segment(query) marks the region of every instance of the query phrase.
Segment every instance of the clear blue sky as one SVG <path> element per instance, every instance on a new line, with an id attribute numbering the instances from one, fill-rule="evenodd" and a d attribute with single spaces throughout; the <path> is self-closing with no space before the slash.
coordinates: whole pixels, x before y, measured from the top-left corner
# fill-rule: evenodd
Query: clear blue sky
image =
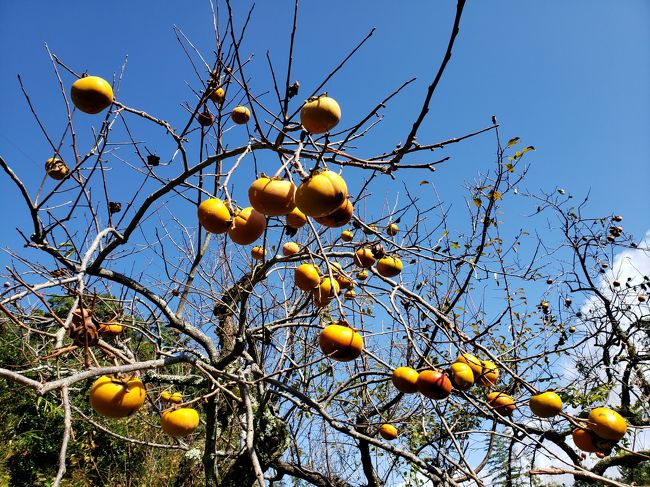
<path id="1" fill-rule="evenodd" d="M 562 187 L 579 197 L 591 192 L 590 212 L 595 215 L 613 212 L 624 214 L 626 229 L 640 238 L 649 227 L 647 188 L 650 171 L 650 3 L 644 0 L 617 2 L 598 0 L 530 2 L 469 0 L 454 54 L 418 138 L 423 143 L 451 138 L 488 125 L 492 114 L 499 118 L 504 139 L 515 135 L 538 149 L 530 159 L 533 164 L 526 185 L 531 190 Z M 92 2 L 0 2 L 1 78 L 0 153 L 35 190 L 41 182 L 44 161 L 51 154 L 23 99 L 15 74 L 20 73 L 40 115 L 57 139 L 64 125 L 64 110 L 43 44 L 47 42 L 52 50 L 74 69 L 110 78 L 128 54 L 129 59 L 120 98 L 124 103 L 155 113 L 179 126 L 186 116 L 178 104 L 193 97 L 184 82 L 199 86 L 171 28 L 178 25 L 206 56 L 213 45 L 209 2 L 137 2 L 118 0 L 105 5 Z M 351 124 L 404 81 L 414 76 L 419 79 L 384 111 L 385 120 L 354 152 L 363 157 L 390 148 L 384 143 L 403 140 L 444 51 L 455 10 L 455 1 L 415 2 L 360 1 L 302 2 L 294 69 L 305 96 L 373 26 L 378 29 L 372 39 L 326 87 L 343 107 L 343 125 Z M 270 89 L 265 53 L 267 48 L 283 77 L 292 2 L 279 0 L 258 3 L 242 52 L 256 54 L 248 69 L 256 94 Z M 448 151 L 454 158 L 436 173 L 435 180 L 443 197 L 452 197 L 462 191 L 464 181 L 473 179 L 478 171 L 489 168 L 494 159 L 493 140 L 490 136 Z M 3 175 L 0 179 L 0 205 L 21 210 L 8 212 L 7 225 L 0 238 L 0 248 L 16 244 L 13 227 L 26 227 L 27 215 L 15 189 Z M 388 177 L 375 193 L 391 192 Z M 272 104 L 273 92 L 265 98 Z"/>

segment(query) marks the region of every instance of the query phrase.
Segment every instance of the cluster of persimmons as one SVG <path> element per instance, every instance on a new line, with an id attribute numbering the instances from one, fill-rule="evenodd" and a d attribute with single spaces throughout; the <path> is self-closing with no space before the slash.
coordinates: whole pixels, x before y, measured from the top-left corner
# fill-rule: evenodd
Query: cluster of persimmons
<path id="1" fill-rule="evenodd" d="M 294 233 L 312 218 L 319 224 L 331 228 L 341 228 L 352 220 L 354 208 L 349 196 L 347 184 L 340 174 L 325 168 L 308 174 L 296 188 L 293 182 L 277 176 L 269 177 L 264 175 L 253 181 L 248 190 L 250 207 L 235 209 L 219 198 L 206 198 L 198 207 L 198 221 L 205 230 L 214 234 L 227 234 L 236 245 L 251 245 L 265 233 L 268 217 L 284 217 L 286 226 Z M 419 371 L 407 366 L 398 367 L 392 372 L 391 381 L 400 393 L 409 394 L 418 392 L 434 401 L 447 398 L 453 390 L 466 391 L 476 384 L 489 388 L 495 388 L 500 373 L 494 362 L 463 352 L 446 370 L 427 369 Z M 142 406 L 146 397 L 144 385 L 139 378 L 101 376 L 90 388 L 90 404 L 98 413 L 111 418 L 125 418 Z M 346 299 L 355 299 L 354 282 L 337 262 L 327 263 L 327 273 L 312 262 L 299 264 L 293 273 L 296 287 L 313 295 L 313 302 L 318 307 L 325 307 L 344 289 Z M 592 410 L 586 420 L 577 420 L 578 427 L 572 433 L 574 444 L 583 451 L 606 455 L 627 431 L 627 424 L 624 418 L 611 409 L 602 407 Z M 336 361 L 353 361 L 361 355 L 364 345 L 361 335 L 342 320 L 324 327 L 319 337 L 319 345 L 325 355 Z M 75 106 L 85 113 L 96 114 L 113 104 L 113 93 L 110 84 L 97 76 L 83 76 L 72 85 L 71 98 Z M 326 95 L 305 101 L 300 113 L 302 127 L 310 134 L 328 133 L 340 120 L 341 112 L 338 102 Z M 172 405 L 161 413 L 162 430 L 174 437 L 186 436 L 194 431 L 199 423 L 199 414 L 194 408 L 181 407 L 182 397 L 178 392 L 163 391 L 160 401 Z M 368 277 L 368 270 L 374 265 L 378 275 L 391 279 L 402 272 L 402 262 L 398 257 L 386 254 L 380 246 L 361 246 L 354 253 L 354 263 L 359 269 L 355 277 L 362 281 Z M 549 418 L 562 414 L 562 400 L 556 392 L 548 391 L 534 394 L 528 402 L 533 414 L 540 418 Z M 504 392 L 492 391 L 486 397 L 487 404 L 500 416 L 511 416 L 516 408 L 515 400 Z M 70 171 L 60 158 L 51 158 L 46 161 L 46 173 L 57 181 L 66 178 Z M 246 124 L 250 117 L 250 109 L 238 105 L 230 114 L 236 124 Z M 397 439 L 398 431 L 394 425 L 383 424 L 378 433 L 387 440 Z M 225 99 L 225 90 L 212 87 L 208 98 L 221 107 Z M 300 253 L 300 245 L 291 241 L 284 244 L 282 252 L 285 257 Z M 196 117 L 200 125 L 210 126 L 215 120 L 207 108 Z M 253 259 L 263 260 L 266 253 L 264 247 L 254 246 L 251 252 Z M 105 333 L 118 334 L 122 331 L 121 324 L 106 324 Z M 350 242 L 355 237 L 349 229 L 340 234 L 341 241 Z M 389 223 L 385 233 L 394 237 L 399 230 L 395 223 Z"/>

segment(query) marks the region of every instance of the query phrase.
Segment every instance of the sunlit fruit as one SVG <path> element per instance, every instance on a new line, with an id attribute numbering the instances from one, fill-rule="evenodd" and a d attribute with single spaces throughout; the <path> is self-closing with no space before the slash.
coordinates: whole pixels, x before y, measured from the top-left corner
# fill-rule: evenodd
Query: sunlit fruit
<path id="1" fill-rule="evenodd" d="M 342 273 L 337 273 L 335 274 L 335 278 L 339 285 L 340 289 L 348 289 L 354 286 L 354 281 L 349 277 L 341 272 Z"/>
<path id="2" fill-rule="evenodd" d="M 398 257 L 387 256 L 380 259 L 377 263 L 377 272 L 381 275 L 388 278 L 397 276 L 401 273 L 403 266 L 402 262 Z"/>
<path id="3" fill-rule="evenodd" d="M 90 404 L 95 411 L 104 416 L 112 418 L 121 418 L 129 416 L 139 409 L 144 403 L 146 396 L 145 388 L 141 380 L 137 378 L 132 378 L 127 380 L 123 380 L 108 376 L 101 376 L 95 381 L 91 387 L 89 396 Z"/>
<path id="4" fill-rule="evenodd" d="M 589 428 L 600 437 L 605 439 L 617 441 L 625 435 L 627 428 L 627 421 L 618 413 L 610 408 L 602 407 L 593 409 L 589 414 L 588 419 Z"/>
<path id="5" fill-rule="evenodd" d="M 322 304 L 317 303 L 323 303 L 327 304 L 340 291 L 340 286 L 336 280 L 333 280 L 329 277 L 325 277 L 314 291 L 314 296 L 318 306 L 322 306 Z"/>
<path id="6" fill-rule="evenodd" d="M 396 439 L 398 436 L 398 430 L 394 425 L 390 424 L 382 424 L 379 429 L 379 434 L 386 440 L 390 441 Z"/>
<path id="7" fill-rule="evenodd" d="M 233 219 L 232 225 L 228 230 L 228 234 L 232 241 L 240 245 L 248 245 L 254 242 L 263 235 L 267 225 L 266 218 L 263 214 L 257 211 L 252 207 L 247 207 L 238 212 Z"/>
<path id="8" fill-rule="evenodd" d="M 345 202 L 331 213 L 322 217 L 316 217 L 315 220 L 320 224 L 332 228 L 338 228 L 347 224 L 351 219 L 353 215 L 353 206 L 348 197 Z"/>
<path id="9" fill-rule="evenodd" d="M 290 227 L 295 229 L 299 229 L 303 227 L 307 222 L 307 217 L 299 208 L 295 207 L 292 211 L 286 215 L 286 224 Z"/>
<path id="10" fill-rule="evenodd" d="M 161 400 L 164 402 L 170 403 L 177 404 L 181 403 L 183 398 L 182 394 L 179 392 L 173 392 L 166 390 L 161 393 Z"/>
<path id="11" fill-rule="evenodd" d="M 324 95 L 319 97 L 308 100 L 303 106 L 300 112 L 301 123 L 306 130 L 314 134 L 318 134 L 326 132 L 332 129 L 339 123 L 341 116 L 341 111 L 340 107 L 336 101 L 328 96 Z"/>
<path id="12" fill-rule="evenodd" d="M 596 435 L 593 432 L 586 429 L 577 428 L 572 431 L 572 438 L 574 443 L 576 447 L 583 451 L 588 452 L 594 453 L 600 450 L 595 443 L 597 439 Z"/>
<path id="13" fill-rule="evenodd" d="M 347 186 L 343 178 L 338 174 L 330 170 L 326 170 L 311 176 L 300 184 L 296 191 L 295 198 L 295 202 L 302 212 L 308 216 L 315 217 L 322 217 L 329 214 L 338 208 L 344 203 L 348 196 Z"/>
<path id="14" fill-rule="evenodd" d="M 399 229 L 398 225 L 394 223 L 391 223 L 387 225 L 386 229 L 386 233 L 390 236 L 394 236 L 398 234 Z"/>
<path id="15" fill-rule="evenodd" d="M 514 412 L 516 408 L 514 400 L 512 397 L 502 392 L 490 392 L 487 397 L 487 401 L 490 406 L 500 414 L 504 416 L 510 416 Z"/>
<path id="16" fill-rule="evenodd" d="M 100 77 L 94 76 L 84 76 L 73 83 L 71 87 L 71 99 L 74 105 L 81 111 L 90 114 L 96 114 L 102 111 L 111 105 L 113 101 L 113 91 L 111 86 L 107 81 Z"/>
<path id="17" fill-rule="evenodd" d="M 336 262 L 331 263 L 332 270 L 332 274 L 333 274 L 341 289 L 347 289 L 353 287 L 354 283 L 352 279 L 346 275 L 340 263 Z"/>
<path id="18" fill-rule="evenodd" d="M 344 294 L 344 298 L 347 300 L 352 300 L 356 298 L 357 294 L 355 290 L 354 289 L 350 289 Z"/>
<path id="19" fill-rule="evenodd" d="M 350 242 L 353 240 L 354 236 L 353 232 L 349 230 L 346 230 L 341 233 L 341 240 L 343 240 L 345 242 Z"/>
<path id="20" fill-rule="evenodd" d="M 250 111 L 247 107 L 243 106 L 236 106 L 231 113 L 231 117 L 234 123 L 239 124 L 245 124 L 249 121 L 250 117 Z"/>
<path id="21" fill-rule="evenodd" d="M 362 336 L 350 327 L 337 324 L 327 325 L 321 333 L 319 339 L 319 345 L 323 353 L 334 360 L 341 361 L 350 361 L 359 357 L 363 349 L 363 341 Z"/>
<path id="22" fill-rule="evenodd" d="M 65 178 L 69 173 L 69 169 L 64 161 L 58 158 L 48 158 L 45 163 L 45 168 L 47 175 L 53 179 L 57 180 L 61 180 Z"/>
<path id="23" fill-rule="evenodd" d="M 487 360 L 481 361 L 482 367 L 482 371 L 479 377 L 479 381 L 482 386 L 488 387 L 496 384 L 498 379 L 499 375 L 498 369 L 494 362 Z"/>
<path id="24" fill-rule="evenodd" d="M 208 232 L 218 234 L 225 233 L 232 224 L 232 219 L 228 209 L 222 200 L 215 198 L 211 198 L 203 201 L 198 208 L 198 219 L 201 226 Z"/>
<path id="25" fill-rule="evenodd" d="M 647 298 L 644 294 L 639 294 L 637 297 L 638 302 L 642 303 L 646 302 Z"/>
<path id="26" fill-rule="evenodd" d="M 294 272 L 295 286 L 304 291 L 308 291 L 312 290 L 318 286 L 320 282 L 320 273 L 318 268 L 312 264 L 305 263 L 297 267 Z"/>
<path id="27" fill-rule="evenodd" d="M 467 363 L 459 362 L 454 362 L 450 367 L 451 377 L 452 383 L 455 388 L 465 391 L 472 387 L 474 383 L 474 374 L 471 367 Z"/>
<path id="28" fill-rule="evenodd" d="M 533 414 L 541 418 L 549 418 L 558 415 L 562 410 L 563 403 L 559 395 L 551 390 L 532 396 L 529 401 L 529 406 Z"/>
<path id="29" fill-rule="evenodd" d="M 357 271 L 356 277 L 357 279 L 362 281 L 366 280 L 369 276 L 369 274 L 367 270 L 363 269 L 358 272 Z"/>
<path id="30" fill-rule="evenodd" d="M 475 356 L 471 354 L 467 353 L 463 353 L 456 359 L 455 363 L 464 363 L 468 365 L 472 370 L 475 379 L 479 377 L 482 373 L 483 367 L 480 360 Z"/>
<path id="31" fill-rule="evenodd" d="M 199 424 L 199 414 L 194 408 L 179 408 L 163 411 L 161 415 L 161 426 L 164 432 L 170 436 L 177 438 L 187 436 L 195 431 Z"/>
<path id="32" fill-rule="evenodd" d="M 362 247 L 356 250 L 353 261 L 359 267 L 366 268 L 370 268 L 375 262 L 375 258 L 371 249 L 367 247 Z"/>
<path id="33" fill-rule="evenodd" d="M 418 391 L 417 381 L 419 374 L 416 370 L 410 367 L 402 366 L 404 367 L 399 367 L 394 370 L 391 377 L 391 381 L 397 390 L 404 393 L 414 393 Z"/>
<path id="34" fill-rule="evenodd" d="M 99 327 L 99 332 L 106 335 L 110 335 L 115 336 L 120 334 L 123 330 L 123 325 L 116 323 L 102 323 Z"/>
<path id="35" fill-rule="evenodd" d="M 300 246 L 295 242 L 288 242 L 283 245 L 282 250 L 282 254 L 287 257 L 295 254 L 299 252 L 300 250 Z"/>
<path id="36" fill-rule="evenodd" d="M 218 105 L 222 105 L 225 100 L 225 92 L 223 88 L 222 87 L 218 87 L 210 93 L 209 98 L 213 102 Z"/>
<path id="37" fill-rule="evenodd" d="M 575 333 L 576 331 L 576 327 L 572 326 L 568 328 L 569 333 Z"/>
<path id="38" fill-rule="evenodd" d="M 449 396 L 452 390 L 452 384 L 448 376 L 443 372 L 436 370 L 425 370 L 419 373 L 416 383 L 418 389 L 420 393 L 429 398 L 436 400 L 440 400 Z"/>
<path id="39" fill-rule="evenodd" d="M 252 206 L 259 212 L 269 216 L 280 216 L 290 214 L 296 206 L 294 200 L 296 189 L 294 184 L 290 181 L 279 178 L 260 177 L 251 184 L 248 191 L 249 200 Z"/>
<path id="40" fill-rule="evenodd" d="M 254 246 L 251 250 L 251 255 L 254 260 L 263 260 L 266 254 L 266 250 L 261 246 Z"/>

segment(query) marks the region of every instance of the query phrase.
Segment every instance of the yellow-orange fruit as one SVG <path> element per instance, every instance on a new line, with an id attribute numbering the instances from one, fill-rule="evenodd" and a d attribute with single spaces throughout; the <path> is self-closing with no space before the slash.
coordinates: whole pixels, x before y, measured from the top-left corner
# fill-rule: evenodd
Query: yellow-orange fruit
<path id="1" fill-rule="evenodd" d="M 355 252 L 354 261 L 355 265 L 359 267 L 365 268 L 369 268 L 375 263 L 375 258 L 370 248 L 365 247 L 361 247 Z"/>
<path id="2" fill-rule="evenodd" d="M 452 383 L 454 387 L 460 390 L 464 391 L 469 389 L 473 385 L 475 380 L 473 371 L 471 367 L 467 363 L 461 362 L 454 362 L 450 367 L 451 377 Z"/>
<path id="3" fill-rule="evenodd" d="M 121 418 L 129 416 L 139 409 L 144 403 L 146 397 L 146 393 L 142 380 L 135 378 L 123 381 L 109 376 L 101 376 L 95 381 L 91 387 L 89 395 L 90 404 L 95 411 L 104 416 L 111 418 Z"/>
<path id="4" fill-rule="evenodd" d="M 363 340 L 361 335 L 349 327 L 336 324 L 332 324 L 327 326 L 321 333 L 319 339 L 319 344 L 323 353 L 333 359 L 339 361 L 350 361 L 356 359 L 361 353 L 363 349 Z"/>
<path id="5" fill-rule="evenodd" d="M 589 427 L 595 434 L 604 439 L 617 441 L 625 435 L 627 428 L 627 421 L 617 412 L 609 408 L 603 407 L 593 409 L 589 414 L 588 421 Z"/>
<path id="6" fill-rule="evenodd" d="M 379 429 L 380 436 L 386 440 L 390 441 L 396 439 L 398 436 L 398 430 L 394 425 L 390 424 L 382 424 Z"/>
<path id="7" fill-rule="evenodd" d="M 102 111 L 111 105 L 113 101 L 113 91 L 111 86 L 107 81 L 100 77 L 94 76 L 85 76 L 75 81 L 71 87 L 71 99 L 74 105 L 81 111 L 90 114 L 96 114 Z"/>
<path id="8" fill-rule="evenodd" d="M 380 259 L 377 263 L 377 272 L 381 275 L 385 277 L 394 277 L 400 274 L 402 270 L 403 266 L 402 262 L 398 257 L 387 256 Z"/>
<path id="9" fill-rule="evenodd" d="M 103 334 L 115 336 L 120 334 L 123 330 L 123 325 L 116 323 L 102 323 L 99 327 L 99 332 Z"/>
<path id="10" fill-rule="evenodd" d="M 315 220 L 320 224 L 332 228 L 338 228 L 347 224 L 351 219 L 353 215 L 353 206 L 348 197 L 345 202 L 331 213 L 323 217 L 316 217 Z"/>
<path id="11" fill-rule="evenodd" d="M 394 370 L 391 377 L 391 381 L 397 390 L 404 393 L 414 393 L 418 391 L 417 382 L 419 374 L 416 370 L 410 367 L 402 366 L 404 367 L 399 367 Z"/>
<path id="12" fill-rule="evenodd" d="M 64 161 L 58 158 L 48 158 L 45 164 L 45 168 L 47 175 L 53 179 L 57 180 L 61 180 L 65 178 L 69 173 L 69 169 Z"/>
<path id="13" fill-rule="evenodd" d="M 300 113 L 301 123 L 306 130 L 314 134 L 318 134 L 326 132 L 332 129 L 339 123 L 341 116 L 341 109 L 337 102 L 332 98 L 325 95 L 317 98 L 308 100 L 303 106 Z"/>
<path id="14" fill-rule="evenodd" d="M 303 181 L 297 189 L 295 195 L 295 202 L 298 207 L 305 215 L 313 217 L 322 217 L 328 215 L 342 205 L 348 197 L 348 193 L 347 186 L 343 178 L 338 174 L 332 171 L 327 170 L 316 174 Z"/>
<path id="15" fill-rule="evenodd" d="M 258 260 L 263 260 L 266 254 L 266 250 L 262 247 L 260 246 L 256 246 L 251 249 L 251 255 L 253 259 Z"/>
<path id="16" fill-rule="evenodd" d="M 343 240 L 345 242 L 350 242 L 353 240 L 354 236 L 353 232 L 349 230 L 346 230 L 341 233 L 341 240 Z"/>
<path id="17" fill-rule="evenodd" d="M 225 233 L 232 224 L 232 218 L 228 209 L 222 200 L 215 198 L 211 198 L 203 201 L 198 208 L 198 219 L 201 226 L 207 231 L 211 233 L 218 234 Z"/>
<path id="18" fill-rule="evenodd" d="M 321 307 L 326 306 L 334 297 L 340 290 L 340 286 L 336 280 L 333 280 L 329 277 L 325 277 L 321 282 L 319 286 L 313 290 L 314 296 L 314 301 L 317 307 Z"/>
<path id="19" fill-rule="evenodd" d="M 307 222 L 307 217 L 298 207 L 294 207 L 292 211 L 286 215 L 286 224 L 290 227 L 295 229 L 299 229 L 303 227 Z"/>
<path id="20" fill-rule="evenodd" d="M 247 107 L 243 106 L 236 106 L 231 113 L 231 117 L 234 123 L 239 124 L 245 124 L 249 121 L 250 117 L 250 111 Z"/>
<path id="21" fill-rule="evenodd" d="M 420 372 L 417 379 L 417 386 L 420 393 L 429 398 L 436 400 L 440 400 L 449 396 L 452 390 L 452 385 L 450 379 L 444 372 L 437 370 L 425 370 Z"/>
<path id="22" fill-rule="evenodd" d="M 390 236 L 394 236 L 398 234 L 399 229 L 398 225 L 394 223 L 391 223 L 387 225 L 386 229 L 386 233 Z"/>
<path id="23" fill-rule="evenodd" d="M 488 394 L 487 399 L 488 404 L 500 414 L 504 416 L 509 416 L 513 413 L 516 408 L 514 400 L 511 396 L 501 392 L 492 392 Z"/>
<path id="24" fill-rule="evenodd" d="M 479 381 L 482 386 L 487 387 L 495 385 L 498 379 L 499 375 L 498 369 L 494 362 L 487 360 L 483 360 L 485 361 L 481 361 L 482 367 L 482 371 L 479 377 Z"/>
<path id="25" fill-rule="evenodd" d="M 266 228 L 266 217 L 261 213 L 257 211 L 252 207 L 247 207 L 237 213 L 233 220 L 231 228 L 228 229 L 228 234 L 232 241 L 240 245 L 248 245 L 252 243 L 262 236 Z"/>
<path id="26" fill-rule="evenodd" d="M 161 416 L 161 426 L 164 432 L 170 436 L 177 438 L 186 436 L 194 432 L 198 426 L 199 422 L 199 414 L 195 409 L 189 408 L 179 408 L 165 411 L 164 410 Z"/>
<path id="27" fill-rule="evenodd" d="M 532 396 L 529 401 L 529 406 L 533 414 L 541 418 L 547 418 L 555 416 L 561 412 L 563 404 L 559 395 L 551 390 Z"/>
<path id="28" fill-rule="evenodd" d="M 597 438 L 595 434 L 591 431 L 581 428 L 577 428 L 572 431 L 572 438 L 574 443 L 576 447 L 583 451 L 593 453 L 594 453 L 600 450 L 596 445 Z"/>
<path id="29" fill-rule="evenodd" d="M 302 264 L 295 269 L 294 273 L 295 283 L 298 288 L 304 291 L 311 291 L 319 285 L 320 281 L 320 271 L 315 265 L 306 263 L 307 264 Z"/>
<path id="30" fill-rule="evenodd" d="M 183 398 L 182 394 L 179 392 L 175 392 L 173 393 L 167 390 L 166 390 L 161 393 L 161 400 L 164 402 L 170 403 L 177 404 L 181 403 Z"/>
<path id="31" fill-rule="evenodd" d="M 260 177 L 251 184 L 248 191 L 249 200 L 252 206 L 259 212 L 269 216 L 280 216 L 290 214 L 295 207 L 294 197 L 296 189 L 294 184 L 290 181 L 277 178 Z"/>
<path id="32" fill-rule="evenodd" d="M 219 87 L 210 93 L 209 98 L 212 101 L 218 105 L 222 105 L 225 100 L 225 92 L 223 88 Z"/>
<path id="33" fill-rule="evenodd" d="M 474 375 L 475 379 L 478 378 L 482 374 L 483 368 L 481 361 L 475 356 L 471 354 L 467 353 L 463 353 L 457 358 L 455 362 L 464 363 L 470 366 Z"/>
<path id="34" fill-rule="evenodd" d="M 295 242 L 288 242 L 283 245 L 282 252 L 283 256 L 290 256 L 295 254 L 299 252 L 300 250 L 300 246 Z"/>

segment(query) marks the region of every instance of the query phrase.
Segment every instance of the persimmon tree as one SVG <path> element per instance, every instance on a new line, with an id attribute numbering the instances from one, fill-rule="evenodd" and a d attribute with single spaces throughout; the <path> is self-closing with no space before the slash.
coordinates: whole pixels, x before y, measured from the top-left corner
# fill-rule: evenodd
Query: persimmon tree
<path id="1" fill-rule="evenodd" d="M 40 185 L 35 189 L 15 163 L 0 158 L 1 168 L 20 194 L 29 223 L 19 227 L 26 249 L 12 249 L 0 303 L 4 357 L 0 373 L 5 391 L 26 390 L 60 413 L 56 486 L 71 472 L 70 451 L 89 424 L 114 440 L 156 452 L 184 451 L 169 474 L 175 485 L 383 485 L 431 483 L 435 485 L 511 485 L 543 475 L 566 474 L 597 485 L 618 485 L 616 467 L 635 468 L 650 458 L 642 440 L 649 412 L 647 276 L 617 276 L 609 270 L 617 251 L 648 252 L 627 236 L 617 215 L 591 219 L 585 201 L 578 205 L 563 191 L 536 195 L 521 189 L 533 148 L 501 133 L 496 117 L 449 140 L 430 140 L 419 132 L 458 38 L 465 1 L 459 0 L 445 53 L 405 132 L 381 147 L 363 145 L 386 105 L 397 102 L 412 80 L 398 86 L 368 112 L 349 117 L 326 85 L 372 35 L 350 48 L 316 86 L 303 86 L 293 64 L 295 31 L 300 28 L 297 1 L 289 31 L 290 47 L 283 64 L 266 57 L 274 85 L 258 86 L 247 74 L 252 59 L 241 47 L 248 21 L 234 15 L 229 0 L 214 7 L 215 44 L 209 56 L 180 34 L 178 39 L 192 65 L 189 95 L 179 99 L 187 115 L 179 126 L 120 98 L 123 68 L 109 81 L 91 76 L 48 51 L 66 108 L 64 133 L 48 132 L 25 88 L 25 98 L 51 148 Z M 495 151 L 485 155 L 485 171 L 467 184 L 465 219 L 451 218 L 447 201 L 419 196 L 403 181 L 414 176 L 435 189 L 435 167 L 452 162 L 452 146 L 490 137 Z M 508 227 L 499 216 L 527 204 L 533 210 L 530 223 L 549 226 L 543 236 Z M 386 202 L 372 190 L 382 177 L 398 189 Z M 145 124 L 158 128 L 158 138 L 143 141 L 137 130 Z M 605 420 L 588 415 L 599 405 Z M 527 401 L 538 395 L 533 413 Z"/>

